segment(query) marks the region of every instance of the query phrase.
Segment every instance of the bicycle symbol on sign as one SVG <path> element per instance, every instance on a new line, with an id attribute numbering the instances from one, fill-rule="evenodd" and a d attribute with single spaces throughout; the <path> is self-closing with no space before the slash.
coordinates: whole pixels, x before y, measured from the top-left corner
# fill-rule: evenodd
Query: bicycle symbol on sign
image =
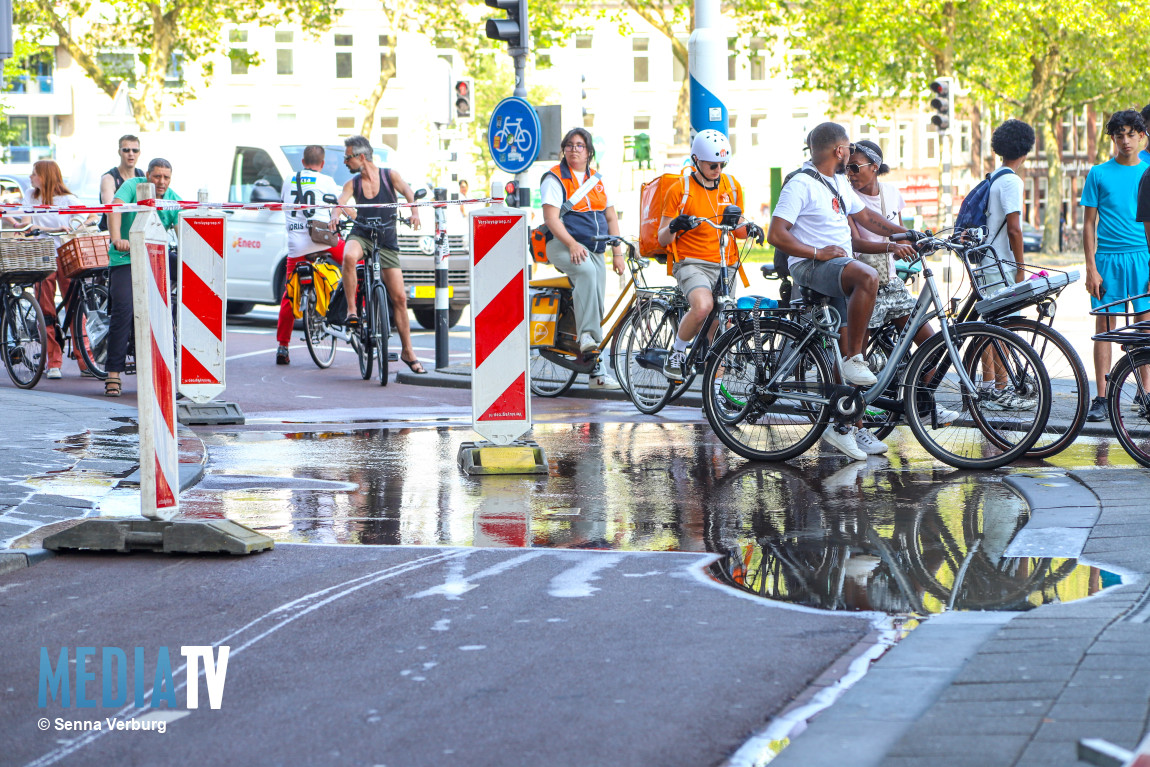
<path id="1" fill-rule="evenodd" d="M 504 122 L 503 128 L 494 137 L 493 144 L 496 151 L 508 151 L 510 159 L 518 159 L 512 156 L 514 147 L 518 147 L 519 151 L 525 154 L 530 151 L 532 144 L 532 138 L 528 130 L 522 127 L 523 118 L 512 120 L 508 118 Z"/>

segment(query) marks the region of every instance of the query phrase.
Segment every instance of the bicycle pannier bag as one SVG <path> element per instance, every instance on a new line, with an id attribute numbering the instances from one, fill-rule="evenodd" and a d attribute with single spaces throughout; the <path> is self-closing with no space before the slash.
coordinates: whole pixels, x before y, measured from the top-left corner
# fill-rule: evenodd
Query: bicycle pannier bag
<path id="1" fill-rule="evenodd" d="M 546 291 L 531 294 L 530 321 L 530 345 L 538 347 L 549 347 L 555 345 L 555 337 L 559 311 L 560 300 L 557 293 L 550 291 Z"/>
<path id="2" fill-rule="evenodd" d="M 347 315 L 347 300 L 342 283 L 334 291 L 330 298 L 325 316 L 328 322 L 334 324 L 341 325 L 346 321 Z"/>

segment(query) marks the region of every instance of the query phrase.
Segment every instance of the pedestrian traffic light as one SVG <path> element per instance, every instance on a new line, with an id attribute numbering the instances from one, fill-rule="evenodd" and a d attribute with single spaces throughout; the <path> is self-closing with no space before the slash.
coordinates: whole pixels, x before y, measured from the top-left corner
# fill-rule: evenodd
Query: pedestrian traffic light
<path id="1" fill-rule="evenodd" d="M 512 50 L 520 49 L 525 53 L 529 45 L 527 0 L 484 0 L 487 6 L 505 11 L 507 15 L 507 19 L 487 19 L 485 29 L 486 35 L 489 39 L 506 41 Z"/>
<path id="2" fill-rule="evenodd" d="M 950 124 L 951 106 L 950 94 L 951 90 L 951 80 L 947 78 L 939 78 L 932 82 L 929 87 L 934 96 L 930 101 L 930 105 L 936 112 L 931 118 L 931 122 L 940 133 L 947 130 Z"/>
<path id="3" fill-rule="evenodd" d="M 508 207 L 516 207 L 518 204 L 517 200 L 518 186 L 515 181 L 509 181 L 505 184 L 504 191 L 504 204 Z"/>
<path id="4" fill-rule="evenodd" d="M 456 123 L 471 122 L 473 115 L 472 105 L 473 101 L 473 81 L 469 78 L 462 78 L 453 81 L 452 102 L 454 119 Z"/>

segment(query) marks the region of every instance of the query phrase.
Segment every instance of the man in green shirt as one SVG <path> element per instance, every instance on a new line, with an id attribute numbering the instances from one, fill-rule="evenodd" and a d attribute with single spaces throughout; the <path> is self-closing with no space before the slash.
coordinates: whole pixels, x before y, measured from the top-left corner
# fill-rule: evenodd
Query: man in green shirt
<path id="1" fill-rule="evenodd" d="M 109 323 L 107 361 L 108 378 L 105 382 L 105 396 L 119 397 L 122 390 L 121 374 L 125 371 L 127 349 L 132 330 L 134 308 L 133 303 L 129 236 L 136 212 L 114 212 L 109 215 L 109 233 L 111 237 L 109 252 Z M 180 199 L 170 188 L 172 173 L 171 163 L 161 158 L 156 158 L 149 163 L 146 177 L 127 179 L 116 192 L 114 199 L 126 203 L 138 203 L 137 191 L 140 183 L 149 183 L 155 185 L 155 199 L 174 200 Z M 161 223 L 168 229 L 173 229 L 178 220 L 179 210 L 158 211 Z"/>

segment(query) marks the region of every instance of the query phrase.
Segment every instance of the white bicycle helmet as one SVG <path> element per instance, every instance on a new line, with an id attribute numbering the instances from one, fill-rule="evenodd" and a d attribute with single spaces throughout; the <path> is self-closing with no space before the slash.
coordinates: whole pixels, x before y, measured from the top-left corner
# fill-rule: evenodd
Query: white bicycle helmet
<path id="1" fill-rule="evenodd" d="M 691 152 L 697 161 L 716 162 L 729 162 L 732 158 L 732 150 L 728 138 L 721 131 L 714 129 L 706 129 L 697 134 L 692 143 Z"/>

